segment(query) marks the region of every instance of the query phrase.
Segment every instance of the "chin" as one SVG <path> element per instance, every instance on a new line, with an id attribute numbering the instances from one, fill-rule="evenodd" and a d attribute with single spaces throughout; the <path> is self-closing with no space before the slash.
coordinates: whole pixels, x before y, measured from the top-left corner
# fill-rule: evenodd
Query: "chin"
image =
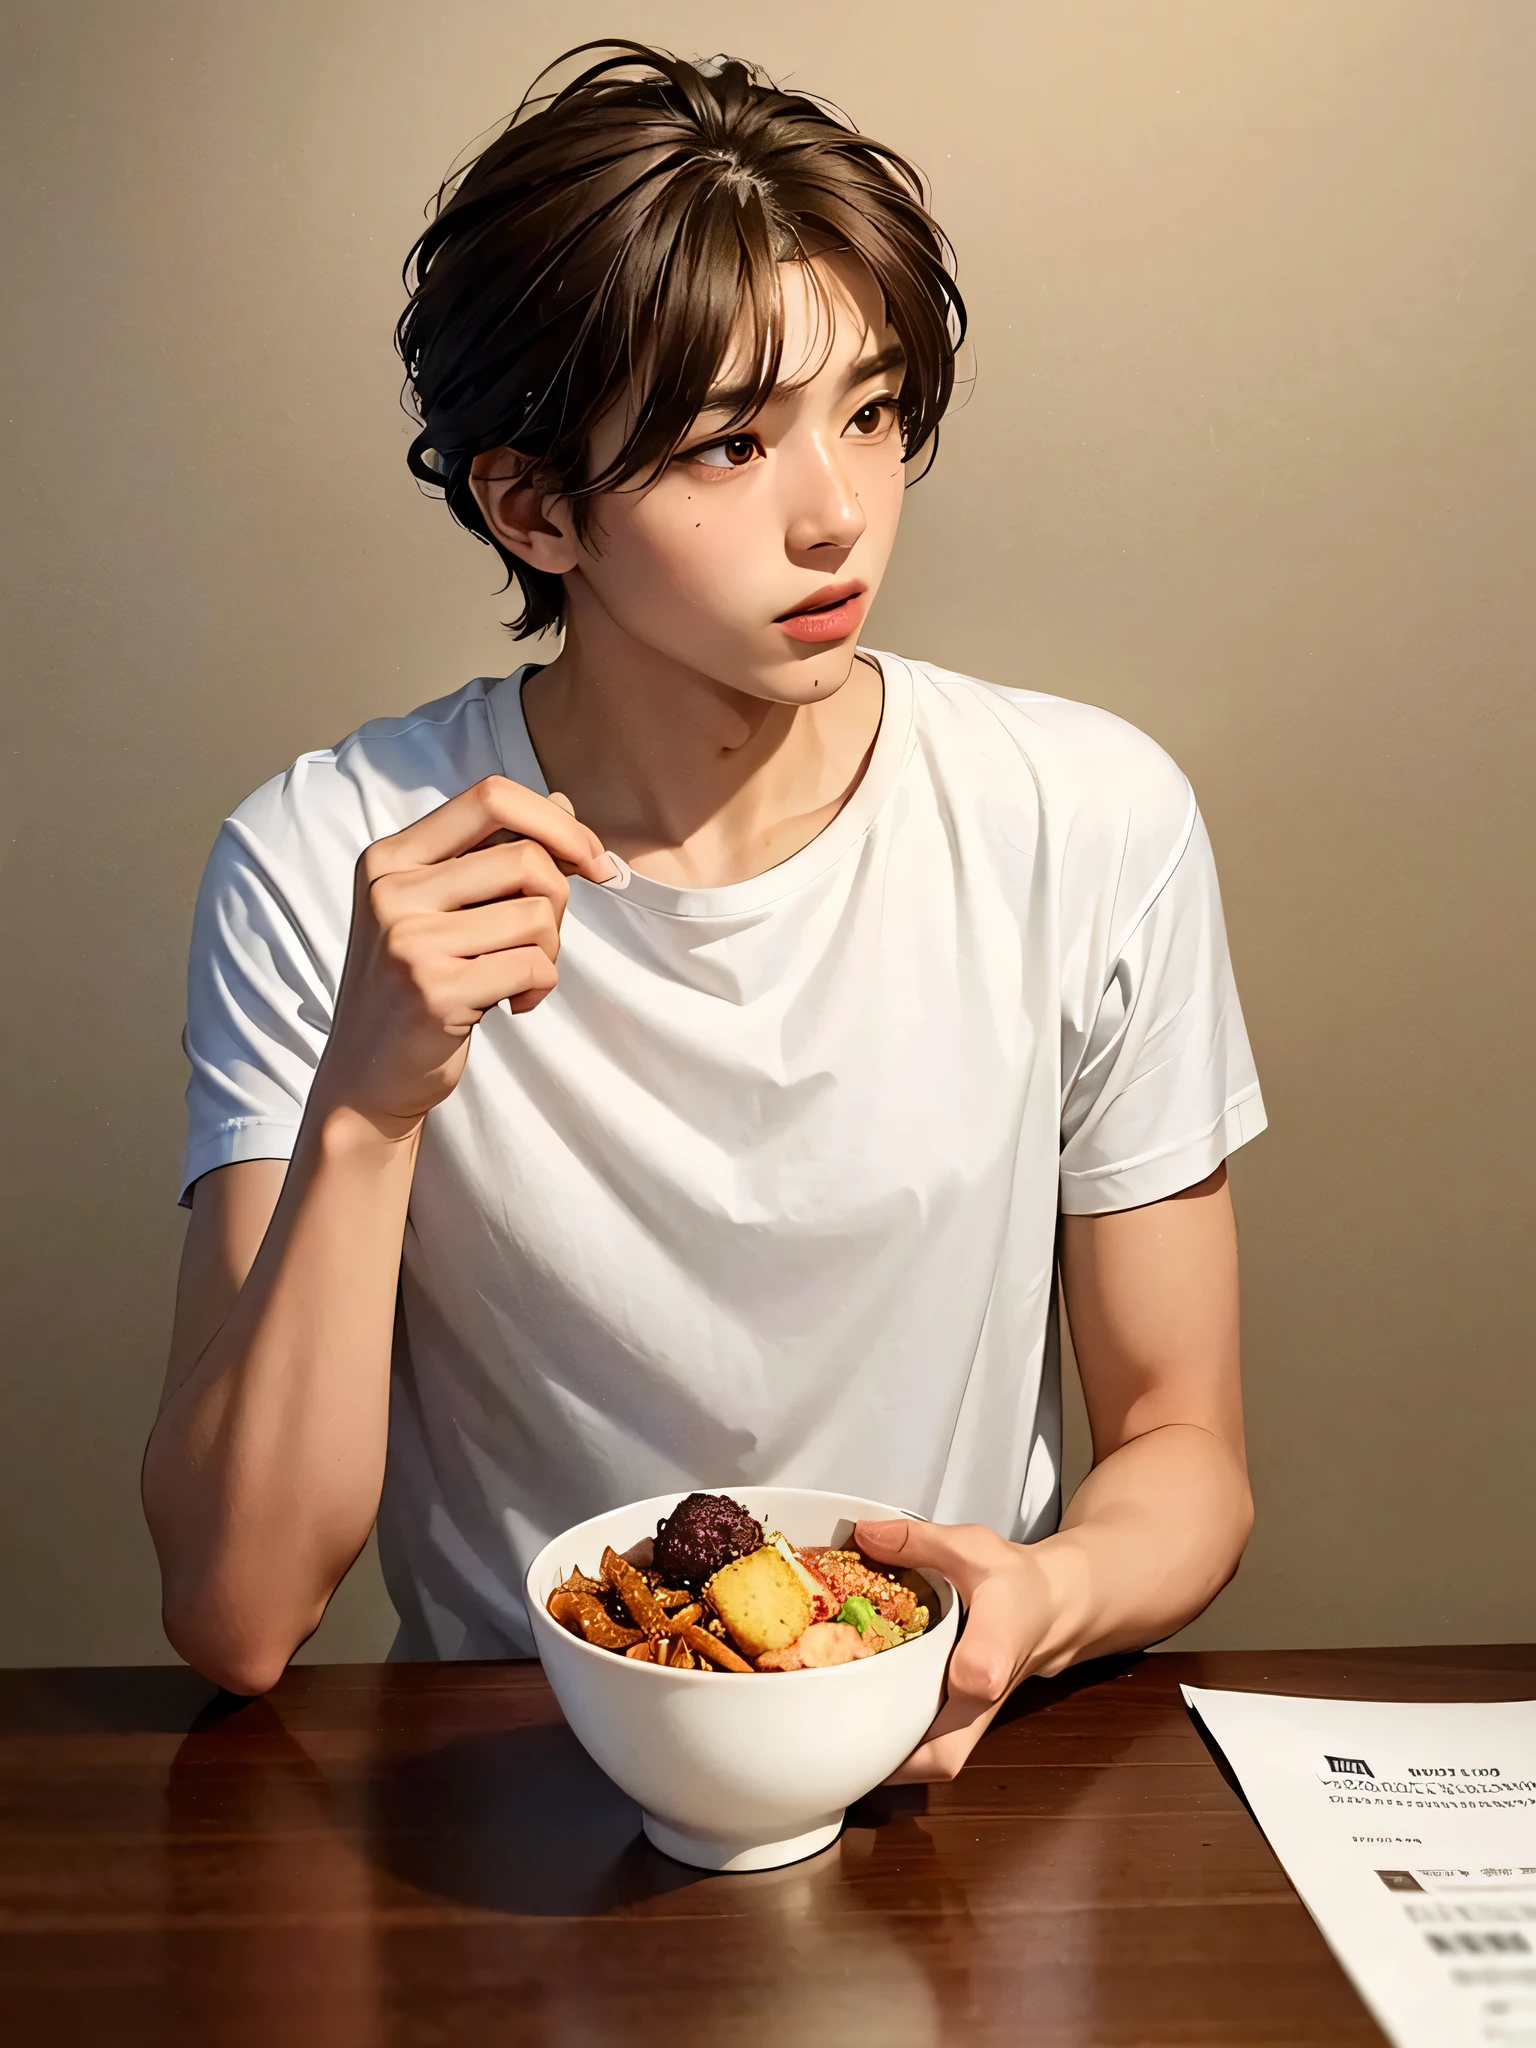
<path id="1" fill-rule="evenodd" d="M 856 641 L 851 637 L 847 642 L 810 649 L 791 658 L 787 664 L 777 664 L 771 677 L 765 679 L 774 697 L 783 702 L 801 704 L 822 701 L 837 693 L 852 675 L 857 653 Z"/>

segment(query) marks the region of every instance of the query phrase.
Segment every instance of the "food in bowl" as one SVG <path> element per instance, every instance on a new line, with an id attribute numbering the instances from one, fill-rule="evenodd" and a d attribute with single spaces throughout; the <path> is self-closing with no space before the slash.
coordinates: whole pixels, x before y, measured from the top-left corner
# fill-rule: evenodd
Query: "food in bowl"
<path id="1" fill-rule="evenodd" d="M 677 1669 L 742 1674 L 791 1672 L 852 1663 L 898 1647 L 924 1633 L 939 1604 L 932 1588 L 917 1573 L 892 1571 L 851 1550 L 828 1546 L 794 1547 L 780 1532 L 768 1532 L 731 1496 L 693 1493 L 659 1521 L 654 1538 L 643 1538 L 622 1554 L 605 1545 L 596 1576 L 576 1567 L 547 1596 L 549 1617 L 574 1636 L 633 1661 Z"/>
<path id="2" fill-rule="evenodd" d="M 707 1625 L 720 1619 L 704 1596 L 705 1586 L 732 1558 L 712 1553 L 692 1561 L 707 1577 L 674 1577 L 657 1570 L 653 1537 L 681 1503 L 675 1490 L 608 1510 L 553 1537 L 530 1563 L 523 1583 L 534 1640 L 556 1698 L 576 1738 L 613 1781 L 639 1804 L 644 1834 L 658 1850 L 703 1870 L 766 1871 L 814 1854 L 835 1840 L 847 1805 L 887 1778 L 916 1747 L 942 1706 L 947 1661 L 958 1635 L 962 1609 L 954 1585 L 925 1567 L 922 1583 L 895 1576 L 931 1614 L 926 1629 L 905 1639 L 897 1654 L 868 1654 L 822 1669 L 809 1660 L 820 1642 L 814 1622 L 793 1645 L 762 1657 L 800 1655 L 806 1668 L 766 1683 L 736 1683 L 731 1677 L 772 1672 Z M 824 1550 L 816 1573 L 845 1606 L 851 1596 L 834 1581 L 862 1566 L 885 1583 L 880 1598 L 898 1612 L 892 1577 L 851 1550 L 858 1522 L 910 1516 L 906 1505 L 850 1493 L 744 1484 L 713 1490 L 743 1507 L 762 1533 L 784 1531 L 795 1558 L 808 1573 Z M 685 1608 L 662 1607 L 658 1594 L 686 1594 L 707 1636 L 750 1668 L 657 1668 L 598 1642 L 549 1613 L 549 1597 L 556 1590 L 588 1591 L 626 1649 L 648 1633 L 604 1576 L 600 1561 L 609 1548 L 642 1579 L 641 1613 L 657 1627 L 643 1594 L 674 1624 Z M 748 1540 L 739 1523 L 726 1551 Z M 837 1630 L 831 1642 L 846 1651 L 848 1638 Z"/>
<path id="3" fill-rule="evenodd" d="M 762 1526 L 741 1504 L 727 1496 L 696 1491 L 686 1496 L 670 1514 L 658 1522 L 651 1563 L 661 1574 L 700 1585 L 729 1562 L 761 1547 L 765 1540 Z"/>

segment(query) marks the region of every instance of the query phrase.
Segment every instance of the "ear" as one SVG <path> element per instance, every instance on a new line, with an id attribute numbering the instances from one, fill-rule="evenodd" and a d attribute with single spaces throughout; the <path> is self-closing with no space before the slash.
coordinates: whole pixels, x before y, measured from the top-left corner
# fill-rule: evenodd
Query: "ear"
<path id="1" fill-rule="evenodd" d="M 534 568 L 555 575 L 564 575 L 575 567 L 581 550 L 567 500 L 549 493 L 536 478 L 535 468 L 526 458 L 505 447 L 476 455 L 471 464 L 470 486 L 491 533 L 504 547 Z"/>

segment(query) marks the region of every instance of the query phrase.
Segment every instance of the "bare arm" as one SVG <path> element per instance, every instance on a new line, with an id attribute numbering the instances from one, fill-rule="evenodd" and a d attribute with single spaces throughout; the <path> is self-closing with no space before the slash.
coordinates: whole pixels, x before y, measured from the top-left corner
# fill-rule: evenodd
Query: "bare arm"
<path id="1" fill-rule="evenodd" d="M 1165 1202 L 1116 1215 L 1064 1219 L 1062 1280 L 1093 1441 L 1093 1467 L 1067 1506 L 1059 1535 L 1036 1547 L 1053 1581 L 1057 1620 L 1039 1668 L 1051 1673 L 1083 1658 L 1158 1641 L 1201 1613 L 1237 1570 L 1252 1524 L 1241 1402 L 1238 1264 L 1235 1220 L 1224 1166 L 1210 1179 Z"/>
<path id="2" fill-rule="evenodd" d="M 401 1248 L 422 1121 L 459 1080 L 474 1023 L 499 1000 L 526 1011 L 553 988 L 567 866 L 601 880 L 611 870 L 597 840 L 559 804 L 494 777 L 364 854 L 356 879 L 351 937 L 330 1038 L 310 1092 L 291 1163 L 255 1160 L 215 1171 L 199 1182 L 185 1246 L 170 1367 L 143 1469 L 144 1508 L 161 1563 L 165 1625 L 172 1644 L 203 1673 L 238 1692 L 266 1690 L 314 1626 L 373 1525 L 383 1480 L 392 1335 Z"/>
<path id="3" fill-rule="evenodd" d="M 170 1365 L 142 1476 L 145 1511 L 161 1559 L 164 1626 L 174 1647 L 206 1675 L 240 1693 L 265 1691 L 312 1629 L 372 1528 L 382 1484 L 387 1426 L 390 1342 L 401 1244 L 416 1149 L 415 1135 L 390 1141 L 342 1113 L 302 1129 L 293 1162 L 251 1161 L 217 1170 L 198 1183 L 184 1250 Z"/>
<path id="4" fill-rule="evenodd" d="M 947 1704 L 900 1776 L 916 1781 L 953 1777 L 1013 1686 L 1032 1673 L 1052 1674 L 1081 1659 L 1158 1641 L 1201 1612 L 1236 1570 L 1253 1521 L 1242 1429 L 1236 1232 L 1224 1167 L 1204 1182 L 1166 1201 L 1114 1215 L 1063 1219 L 1062 1279 L 1093 1438 L 1094 1466 L 1071 1500 L 1058 1533 L 1030 1546 L 1009 1543 L 990 1529 L 901 1522 L 860 1526 L 859 1541 L 874 1555 L 920 1567 L 926 1561 L 953 1579 L 969 1607 L 967 1624 L 950 1664 Z"/>

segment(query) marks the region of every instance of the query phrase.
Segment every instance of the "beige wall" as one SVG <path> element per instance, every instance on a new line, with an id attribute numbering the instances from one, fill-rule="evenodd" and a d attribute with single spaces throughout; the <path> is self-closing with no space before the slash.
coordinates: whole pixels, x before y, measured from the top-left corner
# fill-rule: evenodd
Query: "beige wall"
<path id="1" fill-rule="evenodd" d="M 1191 772 L 1209 818 L 1273 1130 L 1238 1162 L 1259 1530 L 1243 1574 L 1193 1634 L 1207 1644 L 1403 1642 L 1527 1636 L 1536 1617 L 1531 1364 L 1531 664 L 1536 18 L 1528 0 L 1020 0 L 948 12 L 925 5 L 521 5 L 512 0 L 273 0 L 245 9 L 198 0 L 14 0 L 6 12 L 7 458 L 4 938 L 7 1355 L 0 1395 L 0 1658 L 14 1662 L 164 1658 L 135 1472 L 161 1369 L 182 1220 L 171 1200 L 181 1132 L 181 979 L 193 889 L 220 816 L 298 751 L 511 662 L 487 557 L 408 482 L 390 336 L 401 260 L 438 174 L 564 44 L 621 27 L 699 53 L 726 45 L 837 98 L 930 171 L 974 315 L 974 387 L 909 518 L 871 639 L 985 675 L 1105 703 L 1153 732 Z M 353 1574 L 314 1651 L 374 1655 L 389 1627 L 372 1564 Z"/>

